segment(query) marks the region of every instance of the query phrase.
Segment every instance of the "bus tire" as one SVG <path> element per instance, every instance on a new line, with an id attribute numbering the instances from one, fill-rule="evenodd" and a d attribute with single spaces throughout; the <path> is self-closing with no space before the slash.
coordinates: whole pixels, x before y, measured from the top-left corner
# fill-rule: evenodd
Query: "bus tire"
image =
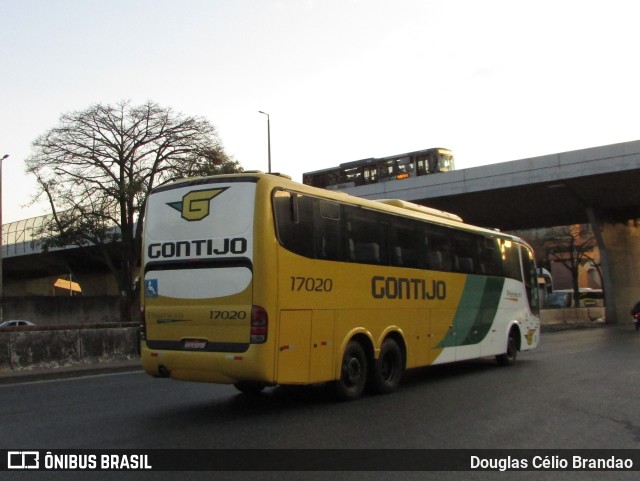
<path id="1" fill-rule="evenodd" d="M 244 394 L 251 395 L 257 395 L 262 392 L 265 387 L 264 383 L 248 381 L 239 381 L 241 382 L 234 383 L 234 387 L 239 391 Z"/>
<path id="2" fill-rule="evenodd" d="M 365 387 L 367 379 L 367 358 L 364 350 L 360 343 L 352 340 L 347 345 L 342 358 L 340 377 L 334 384 L 334 390 L 337 398 L 342 401 L 351 401 L 360 397 Z"/>
<path id="3" fill-rule="evenodd" d="M 404 355 L 402 350 L 396 341 L 392 338 L 386 338 L 381 347 L 379 357 L 375 363 L 371 378 L 371 387 L 373 391 L 379 394 L 385 394 L 393 392 L 398 386 L 404 372 Z"/>
<path id="4" fill-rule="evenodd" d="M 513 365 L 515 362 L 517 357 L 518 347 L 516 336 L 517 332 L 516 330 L 512 329 L 509 334 L 506 351 L 504 354 L 497 355 L 496 359 L 498 363 L 503 366 Z"/>

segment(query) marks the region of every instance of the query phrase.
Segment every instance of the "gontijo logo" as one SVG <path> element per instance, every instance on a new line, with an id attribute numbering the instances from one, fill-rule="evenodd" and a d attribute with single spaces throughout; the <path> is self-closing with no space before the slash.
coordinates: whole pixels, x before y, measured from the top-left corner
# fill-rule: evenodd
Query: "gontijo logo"
<path id="1" fill-rule="evenodd" d="M 182 218 L 188 221 L 199 221 L 207 217 L 210 213 L 210 201 L 227 189 L 225 186 L 224 188 L 220 188 L 192 191 L 183 196 L 182 201 L 167 203 L 167 205 L 182 213 Z"/>

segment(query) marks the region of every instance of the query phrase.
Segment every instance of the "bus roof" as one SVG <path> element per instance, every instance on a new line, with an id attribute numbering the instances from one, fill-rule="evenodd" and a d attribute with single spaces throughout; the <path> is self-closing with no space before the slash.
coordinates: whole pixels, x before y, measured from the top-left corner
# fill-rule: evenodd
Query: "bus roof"
<path id="1" fill-rule="evenodd" d="M 455 214 L 424 206 L 410 202 L 397 199 L 377 199 L 376 201 L 381 203 L 419 212 L 459 222 L 463 222 L 462 218 Z"/>

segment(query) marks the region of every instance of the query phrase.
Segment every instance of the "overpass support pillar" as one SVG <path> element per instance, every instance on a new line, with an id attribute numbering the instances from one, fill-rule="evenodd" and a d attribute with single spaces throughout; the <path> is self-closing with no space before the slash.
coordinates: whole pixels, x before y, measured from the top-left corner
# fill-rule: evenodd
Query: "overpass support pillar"
<path id="1" fill-rule="evenodd" d="M 592 220 L 592 227 L 597 236 L 601 237 L 603 245 L 600 245 L 600 238 L 598 240 L 601 256 L 601 263 L 603 267 L 603 279 L 605 291 L 606 313 L 607 323 L 620 323 L 631 322 L 630 315 L 631 306 L 640 299 L 640 229 L 634 221 L 613 224 L 603 223 L 594 224 Z M 590 219 L 594 213 L 590 212 Z M 610 276 L 607 282 L 606 275 Z"/>
<path id="2" fill-rule="evenodd" d="M 604 227 L 605 226 L 597 212 L 593 207 L 587 207 L 586 210 L 590 224 L 598 246 L 600 258 L 600 270 L 602 277 L 602 281 L 603 285 L 605 306 L 607 306 L 606 315 L 606 323 L 617 323 L 619 318 L 615 306 L 617 305 L 615 297 L 616 293 L 615 285 L 613 279 L 610 255 L 608 247 L 608 243 L 605 238 Z"/>

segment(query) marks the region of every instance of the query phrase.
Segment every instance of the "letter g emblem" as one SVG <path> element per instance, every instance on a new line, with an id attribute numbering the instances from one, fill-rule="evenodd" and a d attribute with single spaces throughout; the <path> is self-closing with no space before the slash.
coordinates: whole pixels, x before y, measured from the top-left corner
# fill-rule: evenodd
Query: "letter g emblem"
<path id="1" fill-rule="evenodd" d="M 183 219 L 190 221 L 198 221 L 207 217 L 210 213 L 210 201 L 228 188 L 217 188 L 215 189 L 192 191 L 183 196 L 182 201 L 169 203 L 167 205 L 181 212 Z"/>

